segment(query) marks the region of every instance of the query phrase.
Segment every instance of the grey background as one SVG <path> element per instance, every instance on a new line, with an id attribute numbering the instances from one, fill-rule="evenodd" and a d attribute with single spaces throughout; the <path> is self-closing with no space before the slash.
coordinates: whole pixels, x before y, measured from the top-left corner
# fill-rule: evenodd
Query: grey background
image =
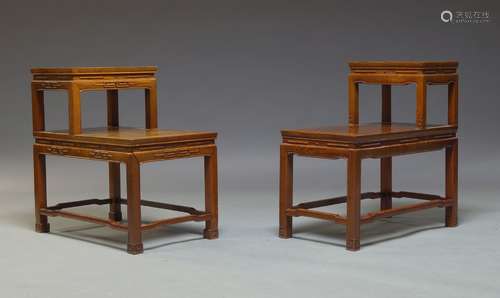
<path id="1" fill-rule="evenodd" d="M 102 297 L 155 296 L 190 297 L 201 295 L 213 297 L 253 297 L 350 295 L 395 296 L 495 297 L 500 290 L 496 280 L 500 272 L 498 179 L 500 172 L 498 129 L 500 48 L 498 18 L 500 5 L 495 1 L 165 1 L 2 1 L 0 10 L 1 62 L 0 80 L 2 84 L 0 130 L 1 141 L 0 172 L 1 217 L 0 279 L 4 281 L 0 294 L 6 297 L 77 297 L 91 295 Z M 148 233 L 145 237 L 146 254 L 134 257 L 123 253 L 127 235 L 88 224 L 51 218 L 53 234 L 34 234 L 31 145 L 30 67 L 60 66 L 158 65 L 159 125 L 164 128 L 213 130 L 219 132 L 221 239 L 214 241 L 201 241 L 201 224 L 184 224 Z M 308 219 L 295 219 L 296 238 L 288 240 L 277 239 L 279 129 L 347 123 L 347 63 L 351 60 L 458 60 L 460 64 L 460 226 L 455 229 L 443 229 L 443 210 L 437 209 L 392 218 L 362 227 L 362 251 L 353 254 L 343 250 L 343 227 Z M 143 165 L 142 188 L 144 198 L 202 206 L 202 162 L 194 159 Z M 49 203 L 107 195 L 106 163 L 48 157 Z M 345 193 L 345 162 L 296 158 L 295 189 L 296 201 L 339 195 Z M 443 193 L 444 164 L 442 151 L 394 159 L 394 189 Z M 129 91 L 120 93 L 121 124 L 141 127 L 144 122 L 143 92 Z M 83 94 L 84 127 L 105 125 L 105 94 L 98 91 Z M 414 121 L 414 85 L 393 88 L 393 113 L 395 121 Z M 46 97 L 47 125 L 50 129 L 67 127 L 65 93 L 51 92 Z M 378 121 L 380 113 L 380 88 L 375 86 L 361 87 L 361 121 Z M 454 11 L 490 11 L 489 24 L 444 24 L 439 16 L 443 9 Z M 446 121 L 446 87 L 429 87 L 429 115 L 431 123 Z M 363 190 L 375 190 L 378 186 L 378 161 L 364 161 Z M 166 214 L 146 209 L 143 217 L 149 221 Z M 376 210 L 376 202 L 363 203 L 363 211 Z M 85 208 L 93 215 L 105 215 L 105 209 Z"/>

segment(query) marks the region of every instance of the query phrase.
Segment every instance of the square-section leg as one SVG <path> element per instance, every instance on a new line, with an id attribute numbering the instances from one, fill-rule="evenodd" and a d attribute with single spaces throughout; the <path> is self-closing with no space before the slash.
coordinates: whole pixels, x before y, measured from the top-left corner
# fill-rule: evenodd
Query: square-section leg
<path id="1" fill-rule="evenodd" d="M 128 236 L 127 251 L 131 254 L 139 254 L 143 252 L 143 247 L 141 231 L 141 205 L 140 182 L 140 164 L 134 155 L 127 162 L 127 207 L 128 229 Z"/>
<path id="2" fill-rule="evenodd" d="M 392 194 L 391 196 L 392 188 L 392 157 L 385 157 L 380 159 L 380 188 L 381 196 L 380 209 L 383 210 L 392 209 Z"/>
<path id="3" fill-rule="evenodd" d="M 121 203 L 120 174 L 120 163 L 116 162 L 108 162 L 109 172 L 109 196 L 110 202 L 109 219 L 113 221 L 122 221 Z"/>
<path id="4" fill-rule="evenodd" d="M 453 200 L 453 205 L 446 207 L 445 216 L 446 227 L 453 227 L 457 226 L 458 222 L 458 141 L 455 141 L 450 147 L 446 147 L 445 165 L 446 167 L 446 186 L 445 193 L 446 199 L 450 199 Z"/>
<path id="5" fill-rule="evenodd" d="M 36 222 L 35 227 L 36 231 L 42 233 L 46 233 L 50 231 L 50 228 L 47 217 L 48 216 L 40 214 L 40 209 L 48 207 L 47 206 L 46 175 L 46 160 L 45 155 L 39 153 L 35 146 L 33 149 L 34 165 L 34 183 L 35 205 L 35 220 Z"/>
<path id="6" fill-rule="evenodd" d="M 279 218 L 279 237 L 284 238 L 290 238 L 292 235 L 292 217 L 286 215 L 286 210 L 292 207 L 293 201 L 293 154 L 288 152 L 283 146 L 280 149 L 280 189 Z"/>
<path id="7" fill-rule="evenodd" d="M 347 250 L 355 251 L 360 249 L 360 208 L 361 198 L 360 194 L 361 186 L 361 160 L 359 156 L 356 152 L 350 152 L 347 163 L 347 223 L 346 228 L 347 232 L 346 239 L 346 246 Z"/>
<path id="8" fill-rule="evenodd" d="M 214 239 L 218 238 L 218 182 L 217 159 L 217 150 L 218 149 L 214 148 L 212 154 L 204 157 L 204 165 L 205 187 L 205 211 L 210 214 L 210 219 L 206 221 L 206 226 L 204 232 L 204 238 L 209 239 Z"/>

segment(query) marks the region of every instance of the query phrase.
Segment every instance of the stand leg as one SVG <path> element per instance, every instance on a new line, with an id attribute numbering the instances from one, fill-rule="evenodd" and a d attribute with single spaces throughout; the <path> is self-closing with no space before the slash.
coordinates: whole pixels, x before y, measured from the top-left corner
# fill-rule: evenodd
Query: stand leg
<path id="1" fill-rule="evenodd" d="M 293 154 L 291 154 L 285 150 L 283 146 L 280 149 L 280 193 L 279 216 L 279 237 L 284 238 L 290 238 L 292 235 L 292 217 L 286 215 L 286 209 L 291 208 L 293 203 Z"/>
<path id="2" fill-rule="evenodd" d="M 445 220 L 447 227 L 453 227 L 457 226 L 458 222 L 458 160 L 458 141 L 455 141 L 451 147 L 446 147 L 446 155 L 445 159 L 446 167 L 446 189 L 445 193 L 446 199 L 452 199 L 454 202 L 452 206 L 446 207 Z"/>
<path id="3" fill-rule="evenodd" d="M 391 196 L 392 188 L 392 157 L 386 157 L 380 159 L 380 190 L 382 194 L 381 202 L 380 207 L 381 210 L 392 209 L 392 194 Z"/>
<path id="4" fill-rule="evenodd" d="M 392 157 L 385 157 L 380 159 L 380 191 L 382 194 L 380 205 L 380 210 L 392 209 L 392 194 L 391 196 L 392 188 Z M 391 85 L 382 85 L 381 93 L 382 97 L 382 123 L 386 124 L 390 124 L 392 121 L 391 109 L 392 111 L 391 103 L 392 99 L 391 98 Z"/>
<path id="5" fill-rule="evenodd" d="M 139 254 L 143 252 L 143 247 L 141 231 L 141 207 L 140 200 L 141 202 L 140 185 L 140 165 L 136 158 L 133 155 L 127 162 L 127 207 L 128 229 L 128 238 L 127 251 L 131 254 Z"/>
<path id="6" fill-rule="evenodd" d="M 36 231 L 42 233 L 46 233 L 50 231 L 50 226 L 46 215 L 40 215 L 40 209 L 47 207 L 46 177 L 46 160 L 45 155 L 38 153 L 36 147 L 33 147 L 34 167 L 34 183 L 35 205 L 35 218 L 36 222 L 35 227 Z"/>
<path id="7" fill-rule="evenodd" d="M 109 215 L 109 219 L 115 221 L 121 221 L 122 219 L 121 204 L 120 199 L 121 201 L 120 177 L 120 163 L 114 162 L 108 162 L 109 172 L 109 197 L 111 201 Z"/>
<path id="8" fill-rule="evenodd" d="M 361 199 L 360 195 L 361 183 L 361 160 L 358 154 L 354 152 L 351 152 L 348 157 L 347 166 L 347 229 L 346 246 L 347 250 L 356 251 L 360 249 L 360 205 Z"/>
<path id="9" fill-rule="evenodd" d="M 204 164 L 205 186 L 205 211 L 211 214 L 210 219 L 206 221 L 206 224 L 204 232 L 204 238 L 209 239 L 214 239 L 218 238 L 218 182 L 217 159 L 217 150 L 215 147 L 213 153 L 209 156 L 204 156 Z"/>
<path id="10" fill-rule="evenodd" d="M 111 201 L 109 215 L 109 219 L 115 221 L 122 221 L 121 205 L 120 198 L 121 200 L 120 179 L 120 163 L 114 162 L 109 162 L 108 166 L 109 168 L 109 197 Z M 111 89 L 106 91 L 107 99 L 107 123 L 109 128 L 115 128 L 119 127 L 119 113 L 118 90 Z"/>

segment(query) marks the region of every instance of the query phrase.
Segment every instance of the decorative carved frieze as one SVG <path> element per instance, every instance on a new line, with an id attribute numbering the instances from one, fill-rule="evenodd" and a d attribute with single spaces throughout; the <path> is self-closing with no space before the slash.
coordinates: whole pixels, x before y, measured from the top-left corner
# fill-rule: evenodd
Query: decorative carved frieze
<path id="1" fill-rule="evenodd" d="M 162 159 L 167 159 L 183 157 L 199 154 L 201 150 L 197 149 L 189 149 L 185 150 L 175 151 L 161 152 L 155 153 L 153 154 L 155 158 Z"/>
<path id="2" fill-rule="evenodd" d="M 64 84 L 63 84 L 59 82 L 41 82 L 38 84 L 39 88 L 44 89 L 63 89 L 65 88 Z"/>
<path id="3" fill-rule="evenodd" d="M 69 153 L 69 150 L 64 148 L 56 147 L 48 147 L 47 150 L 49 153 L 57 155 L 65 155 Z"/>
<path id="4" fill-rule="evenodd" d="M 106 88 L 128 88 L 133 86 L 134 84 L 133 82 L 125 81 L 110 81 L 106 82 L 95 82 L 95 85 L 99 87 Z"/>
<path id="5" fill-rule="evenodd" d="M 91 151 L 90 153 L 90 157 L 97 159 L 110 159 L 114 156 L 110 153 L 108 153 L 101 151 Z"/>

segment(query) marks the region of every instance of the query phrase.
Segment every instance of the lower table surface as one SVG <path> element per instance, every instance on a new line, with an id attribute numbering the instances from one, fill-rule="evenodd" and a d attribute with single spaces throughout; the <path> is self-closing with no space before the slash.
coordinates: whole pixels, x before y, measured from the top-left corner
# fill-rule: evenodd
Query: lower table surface
<path id="1" fill-rule="evenodd" d="M 445 135 L 451 135 L 456 133 L 457 127 L 450 125 L 428 125 L 424 127 L 419 127 L 413 123 L 394 123 L 370 123 L 353 125 L 335 126 L 329 126 L 301 129 L 292 129 L 282 130 L 282 136 L 285 138 L 298 138 L 324 140 L 337 140 L 345 142 L 370 142 L 384 140 L 393 140 L 420 137 L 431 137 Z"/>
<path id="2" fill-rule="evenodd" d="M 83 129 L 81 133 L 77 134 L 69 134 L 69 130 L 41 131 L 37 131 L 33 133 L 36 138 L 53 140 L 76 141 L 95 143 L 123 145 L 136 145 L 152 143 L 185 141 L 212 140 L 216 138 L 217 133 L 213 132 L 199 131 L 170 130 L 164 129 L 149 129 L 125 127 L 100 127 L 98 128 L 89 128 Z"/>

